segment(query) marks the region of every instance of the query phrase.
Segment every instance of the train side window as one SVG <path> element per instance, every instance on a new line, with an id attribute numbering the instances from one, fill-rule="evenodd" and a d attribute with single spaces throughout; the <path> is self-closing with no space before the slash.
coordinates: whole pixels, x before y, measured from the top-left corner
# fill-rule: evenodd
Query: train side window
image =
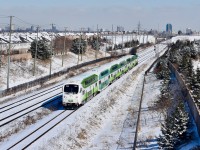
<path id="1" fill-rule="evenodd" d="M 107 77 L 110 78 L 110 75 Z"/>
<path id="2" fill-rule="evenodd" d="M 82 88 L 80 88 L 80 94 L 82 92 Z"/>
<path id="3" fill-rule="evenodd" d="M 95 83 L 96 88 L 97 87 L 97 83 Z"/>
<path id="4" fill-rule="evenodd" d="M 83 90 L 82 92 L 83 96 L 85 94 L 85 90 Z"/>
<path id="5" fill-rule="evenodd" d="M 101 80 L 100 79 L 99 84 L 101 84 Z"/>

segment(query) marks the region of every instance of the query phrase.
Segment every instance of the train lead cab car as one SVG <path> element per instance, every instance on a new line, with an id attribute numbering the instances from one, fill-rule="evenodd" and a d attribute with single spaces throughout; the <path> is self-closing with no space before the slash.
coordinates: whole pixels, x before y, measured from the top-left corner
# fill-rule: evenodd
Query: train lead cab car
<path id="1" fill-rule="evenodd" d="M 71 104 L 79 105 L 84 104 L 94 96 L 103 90 L 110 84 L 119 78 L 125 73 L 127 72 L 134 67 L 138 63 L 137 60 L 137 56 L 128 55 L 109 63 L 93 69 L 77 76 L 73 77 L 67 81 L 67 82 L 63 87 L 63 98 L 62 102 L 64 106 L 73 105 Z"/>
<path id="2" fill-rule="evenodd" d="M 81 85 L 75 84 L 71 84 L 72 83 L 68 84 L 65 84 L 63 87 L 63 100 L 62 102 L 64 106 L 68 106 L 70 104 L 74 104 L 79 105 L 81 103 L 80 100 L 82 90 Z"/>

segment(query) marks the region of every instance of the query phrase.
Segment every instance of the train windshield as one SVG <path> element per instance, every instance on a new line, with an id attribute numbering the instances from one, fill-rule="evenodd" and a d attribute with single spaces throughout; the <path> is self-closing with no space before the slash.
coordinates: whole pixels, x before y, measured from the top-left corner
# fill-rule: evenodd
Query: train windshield
<path id="1" fill-rule="evenodd" d="M 78 85 L 70 84 L 69 85 L 65 85 L 64 88 L 64 92 L 68 93 L 77 94 L 79 90 L 79 89 Z"/>

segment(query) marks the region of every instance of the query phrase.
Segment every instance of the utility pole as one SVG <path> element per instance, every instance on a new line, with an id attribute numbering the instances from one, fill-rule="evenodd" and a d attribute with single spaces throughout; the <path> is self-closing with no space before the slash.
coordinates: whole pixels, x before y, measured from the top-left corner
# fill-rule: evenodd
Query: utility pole
<path id="1" fill-rule="evenodd" d="M 52 25 L 52 29 L 51 42 L 51 47 L 50 56 L 51 54 L 50 61 L 50 71 L 49 75 L 51 75 L 52 69 L 52 58 L 53 48 L 53 44 L 52 40 L 53 36 L 53 26 L 54 24 L 52 22 L 51 27 Z"/>
<path id="2" fill-rule="evenodd" d="M 33 76 L 35 76 L 35 67 L 37 55 L 38 43 L 38 38 L 39 26 L 37 26 L 37 31 L 36 44 L 35 54 L 34 59 L 34 65 L 33 72 Z"/>
<path id="3" fill-rule="evenodd" d="M 78 58 L 77 65 L 79 64 L 79 58 L 81 46 L 81 40 L 79 36 L 79 46 L 78 50 L 79 50 L 78 54 Z"/>
<path id="4" fill-rule="evenodd" d="M 97 34 L 96 47 L 95 55 L 95 59 L 97 59 L 97 55 L 98 47 L 98 23 L 97 26 Z"/>
<path id="5" fill-rule="evenodd" d="M 145 34 L 143 32 L 143 45 L 145 43 L 144 40 L 144 38 Z"/>
<path id="6" fill-rule="evenodd" d="M 80 38 L 81 40 L 81 46 L 82 44 L 81 48 L 81 62 L 82 60 L 83 49 L 82 48 L 83 48 L 82 37 L 82 32 L 84 29 L 85 28 L 81 28 Z"/>
<path id="7" fill-rule="evenodd" d="M 114 44 L 113 39 L 113 23 L 112 26 L 112 49 L 113 47 L 113 42 Z"/>
<path id="8" fill-rule="evenodd" d="M 138 29 L 138 36 L 140 33 L 140 29 L 141 27 L 140 20 L 137 27 Z"/>
<path id="9" fill-rule="evenodd" d="M 9 89 L 9 80 L 10 66 L 10 58 L 11 44 L 11 40 L 12 26 L 12 20 L 13 16 L 10 16 L 10 27 L 9 40 L 9 48 L 7 53 L 8 57 L 7 55 L 8 62 L 7 75 L 7 89 Z"/>
<path id="10" fill-rule="evenodd" d="M 115 33 L 115 43 L 114 47 L 115 49 L 115 53 L 117 51 L 116 44 L 116 31 Z"/>
<path id="11" fill-rule="evenodd" d="M 133 32 L 131 35 L 131 47 L 133 47 Z"/>
<path id="12" fill-rule="evenodd" d="M 64 56 L 65 48 L 66 36 L 66 31 L 67 27 L 65 27 L 65 31 L 64 40 L 64 47 L 62 53 L 62 68 L 64 64 Z"/>
<path id="13" fill-rule="evenodd" d="M 3 49 L 2 45 L 3 47 L 2 43 L 2 39 L 0 39 L 1 40 L 0 47 L 1 45 L 0 49 L 1 47 L 0 52 L 0 67 L 1 69 L 2 61 L 2 53 Z"/>
<path id="14" fill-rule="evenodd" d="M 117 45 L 116 42 L 116 34 L 117 34 L 115 30 L 115 45 Z M 116 52 L 116 47 L 115 50 Z"/>
<path id="15" fill-rule="evenodd" d="M 124 44 L 123 39 L 123 31 L 122 34 L 122 54 L 123 52 L 123 42 Z"/>
<path id="16" fill-rule="evenodd" d="M 128 38 L 128 34 L 126 35 L 127 37 L 127 47 L 129 47 Z"/>
<path id="17" fill-rule="evenodd" d="M 115 33 L 115 46 L 116 44 L 116 31 Z"/>
<path id="18" fill-rule="evenodd" d="M 105 52 L 105 56 L 106 58 L 107 46 L 107 34 L 106 37 L 106 47 Z"/>

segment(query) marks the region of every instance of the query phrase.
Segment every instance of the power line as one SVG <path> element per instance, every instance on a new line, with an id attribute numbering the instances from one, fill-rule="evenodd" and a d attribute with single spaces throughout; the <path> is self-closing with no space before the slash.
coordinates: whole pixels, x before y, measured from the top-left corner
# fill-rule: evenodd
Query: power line
<path id="1" fill-rule="evenodd" d="M 4 15 L 0 15 L 0 18 L 9 18 L 9 16 Z"/>
<path id="2" fill-rule="evenodd" d="M 25 21 L 17 17 L 14 17 L 23 23 L 30 25 L 35 26 L 37 27 L 38 25 Z"/>

